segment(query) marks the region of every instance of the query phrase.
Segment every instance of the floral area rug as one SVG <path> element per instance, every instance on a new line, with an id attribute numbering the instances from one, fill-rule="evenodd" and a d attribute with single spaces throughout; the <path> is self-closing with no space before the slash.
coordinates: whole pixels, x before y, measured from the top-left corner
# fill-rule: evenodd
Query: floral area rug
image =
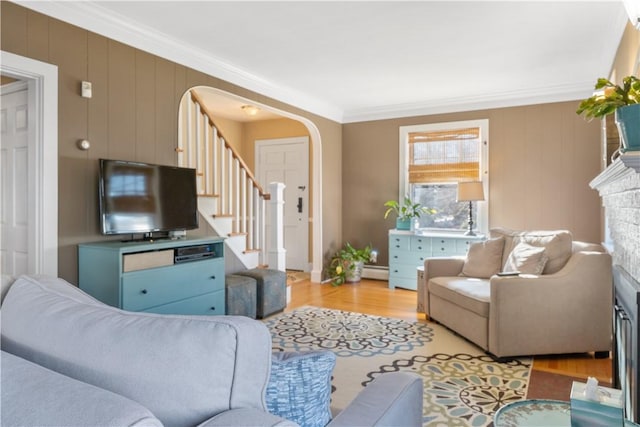
<path id="1" fill-rule="evenodd" d="M 264 320 L 272 333 L 274 350 L 299 351 L 314 349 L 324 349 L 332 351 L 338 356 L 332 382 L 332 409 L 339 411 L 348 405 L 361 389 L 378 376 L 388 372 L 405 371 L 417 373 L 424 378 L 424 403 L 423 426 L 492 426 L 493 414 L 503 405 L 525 398 L 532 362 L 530 358 L 515 359 L 506 363 L 496 363 L 480 349 L 438 324 L 414 322 L 329 309 L 310 307 L 302 307 L 291 312 L 278 315 Z"/>

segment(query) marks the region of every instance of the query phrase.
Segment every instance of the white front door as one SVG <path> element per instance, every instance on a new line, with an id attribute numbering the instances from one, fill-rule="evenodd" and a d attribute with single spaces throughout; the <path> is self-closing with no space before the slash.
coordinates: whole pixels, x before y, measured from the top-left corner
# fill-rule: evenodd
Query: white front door
<path id="1" fill-rule="evenodd" d="M 270 182 L 280 182 L 285 184 L 284 195 L 284 245 L 286 252 L 286 268 L 293 270 L 309 271 L 309 202 L 310 198 L 309 179 L 309 137 L 288 138 L 256 141 L 256 175 L 260 184 L 266 188 Z M 267 227 L 270 227 L 270 220 L 267 216 Z"/>
<path id="2" fill-rule="evenodd" d="M 29 255 L 28 225 L 29 215 L 28 204 L 29 157 L 28 142 L 29 132 L 28 95 L 26 82 L 16 82 L 3 87 L 0 107 L 1 157 L 1 187 L 0 234 L 2 240 L 1 249 L 1 270 L 5 275 L 17 276 L 29 272 Z"/>

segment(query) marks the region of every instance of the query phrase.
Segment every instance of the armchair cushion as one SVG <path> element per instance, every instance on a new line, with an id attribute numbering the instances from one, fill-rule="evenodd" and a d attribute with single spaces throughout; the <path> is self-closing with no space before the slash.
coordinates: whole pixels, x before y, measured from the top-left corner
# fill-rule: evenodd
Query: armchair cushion
<path id="1" fill-rule="evenodd" d="M 266 400 L 267 408 L 270 413 L 297 423 L 303 427 L 324 427 L 331 419 L 330 401 L 331 389 L 331 377 L 336 361 L 335 353 L 328 351 L 306 351 L 304 352 L 274 352 L 272 356 L 271 373 L 266 393 Z"/>
<path id="2" fill-rule="evenodd" d="M 572 253 L 572 236 L 570 232 L 566 230 L 538 231 L 515 231 L 504 228 L 495 228 L 489 231 L 492 238 L 499 237 L 505 237 L 505 242 L 502 260 L 504 270 L 509 255 L 512 251 L 519 243 L 524 242 L 533 246 L 544 247 L 548 260 L 543 270 L 542 274 L 552 274 L 561 270 L 567 262 Z"/>
<path id="3" fill-rule="evenodd" d="M 469 277 L 482 278 L 487 279 L 500 271 L 502 264 L 503 247 L 505 239 L 501 236 L 490 240 L 474 243 L 470 247 L 462 271 L 461 275 Z"/>
<path id="4" fill-rule="evenodd" d="M 548 260 L 548 258 L 545 253 L 545 248 L 534 246 L 524 242 L 519 242 L 514 248 L 509 255 L 505 264 L 504 271 L 519 271 L 520 273 L 537 275 L 541 274 Z"/>

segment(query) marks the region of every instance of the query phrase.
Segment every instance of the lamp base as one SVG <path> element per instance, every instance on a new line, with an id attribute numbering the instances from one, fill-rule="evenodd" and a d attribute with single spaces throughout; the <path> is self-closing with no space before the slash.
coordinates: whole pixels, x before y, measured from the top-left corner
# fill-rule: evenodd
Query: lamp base
<path id="1" fill-rule="evenodd" d="M 476 233 L 474 231 L 470 230 L 469 230 L 464 233 L 465 236 L 476 236 Z"/>

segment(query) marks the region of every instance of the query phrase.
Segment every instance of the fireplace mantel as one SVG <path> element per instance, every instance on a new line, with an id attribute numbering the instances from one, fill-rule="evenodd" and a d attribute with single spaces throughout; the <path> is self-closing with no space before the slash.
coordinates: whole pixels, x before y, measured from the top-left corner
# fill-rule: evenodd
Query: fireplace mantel
<path id="1" fill-rule="evenodd" d="M 589 184 L 592 189 L 600 190 L 601 188 L 614 182 L 632 173 L 640 174 L 640 151 L 634 151 L 622 154 L 609 165 L 605 170 L 592 180 Z"/>

